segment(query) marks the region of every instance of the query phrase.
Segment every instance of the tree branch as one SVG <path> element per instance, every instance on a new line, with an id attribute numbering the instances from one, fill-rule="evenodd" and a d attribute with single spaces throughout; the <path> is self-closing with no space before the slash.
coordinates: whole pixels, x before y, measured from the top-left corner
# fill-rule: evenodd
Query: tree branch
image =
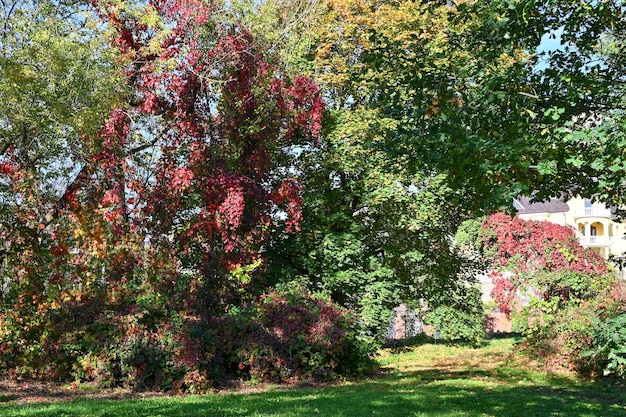
<path id="1" fill-rule="evenodd" d="M 81 169 L 78 174 L 66 189 L 62 196 L 46 214 L 40 218 L 40 224 L 47 226 L 57 218 L 62 209 L 66 207 L 72 197 L 82 184 L 89 176 L 92 171 L 92 165 L 85 164 Z"/>

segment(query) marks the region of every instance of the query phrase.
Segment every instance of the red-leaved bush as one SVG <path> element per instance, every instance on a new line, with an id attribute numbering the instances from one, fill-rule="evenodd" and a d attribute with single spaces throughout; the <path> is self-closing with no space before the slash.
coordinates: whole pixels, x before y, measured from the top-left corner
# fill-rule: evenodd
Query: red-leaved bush
<path id="1" fill-rule="evenodd" d="M 626 354 L 622 351 L 626 336 L 621 329 L 622 323 L 626 322 L 626 298 L 623 284 L 611 272 L 607 264 L 599 255 L 580 245 L 572 228 L 547 222 L 527 221 L 500 213 L 491 216 L 483 221 L 479 241 L 483 254 L 491 269 L 490 274 L 494 283 L 492 295 L 502 311 L 510 314 L 516 309 L 514 327 L 526 336 L 523 348 L 550 369 L 564 368 L 594 375 L 614 374 L 622 377 L 626 375 Z M 527 300 L 527 305 L 522 305 L 521 296 Z"/>
<path id="2" fill-rule="evenodd" d="M 0 345 L 3 360 L 0 364 L 0 372 L 12 377 L 85 382 L 108 387 L 124 386 L 136 390 L 151 390 L 198 393 L 241 379 L 262 381 L 291 382 L 299 380 L 325 380 L 341 375 L 358 374 L 370 365 L 369 354 L 357 339 L 353 315 L 324 297 L 315 296 L 300 287 L 286 291 L 272 290 L 246 308 L 225 315 L 200 318 L 176 311 L 168 298 L 154 293 L 150 294 L 121 290 L 117 303 L 113 304 L 102 298 L 73 299 L 61 306 L 41 309 L 41 321 L 24 326 L 21 314 L 5 314 L 2 318 L 3 332 Z"/>
<path id="3" fill-rule="evenodd" d="M 369 363 L 368 355 L 359 344 L 356 335 L 356 325 L 354 316 L 325 297 L 313 295 L 303 288 L 297 287 L 283 291 L 274 290 L 263 296 L 252 310 L 231 319 L 237 324 L 224 327 L 228 330 L 224 337 L 233 347 L 232 351 L 234 355 L 228 358 L 231 367 L 235 367 L 244 376 L 262 381 L 289 382 L 304 379 L 316 380 L 332 378 L 341 374 L 355 374 L 363 371 Z"/>
<path id="4" fill-rule="evenodd" d="M 585 298 L 591 296 L 601 283 L 601 278 L 609 272 L 606 262 L 596 253 L 581 246 L 572 228 L 548 222 L 528 221 L 502 213 L 497 213 L 486 218 L 482 226 L 483 231 L 481 239 L 485 256 L 490 262 L 490 274 L 494 283 L 493 297 L 503 312 L 511 313 L 516 299 L 516 293 L 520 289 L 527 295 L 546 299 L 555 296 L 564 301 L 574 298 Z"/>

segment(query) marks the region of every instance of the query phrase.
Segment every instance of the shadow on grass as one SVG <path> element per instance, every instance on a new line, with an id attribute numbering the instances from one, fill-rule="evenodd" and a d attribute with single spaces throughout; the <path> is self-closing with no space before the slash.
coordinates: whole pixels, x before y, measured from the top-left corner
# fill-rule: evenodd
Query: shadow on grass
<path id="1" fill-rule="evenodd" d="M 147 417 L 230 416 L 235 417 L 290 416 L 294 417 L 317 416 L 360 417 L 377 415 L 393 417 L 398 416 L 445 417 L 450 416 L 479 417 L 490 416 L 515 417 L 522 416 L 613 417 L 626 416 L 626 396 L 622 389 L 613 389 L 605 384 L 592 384 L 583 386 L 563 385 L 517 385 L 513 383 L 502 383 L 497 376 L 498 372 L 446 371 L 435 371 L 429 370 L 390 375 L 378 380 L 320 389 L 282 390 L 262 393 L 200 396 L 132 401 L 88 401 L 82 400 L 64 404 L 0 407 L 0 415 L 7 417 L 28 416 L 51 417 L 80 417 L 84 416 L 107 417 L 128 416 Z M 485 377 L 494 380 L 487 382 L 475 379 Z"/>
<path id="2" fill-rule="evenodd" d="M 492 355 L 507 356 L 507 352 L 486 352 L 482 353 L 463 353 L 432 368 L 402 371 L 391 370 L 375 379 L 324 388 L 288 389 L 257 393 L 157 398 L 146 400 L 111 401 L 105 400 L 80 400 L 66 403 L 27 405 L 22 406 L 0 404 L 0 417 L 111 417 L 124 416 L 147 417 L 180 417 L 209 416 L 232 417 L 299 417 L 322 416 L 352 417 L 371 416 L 400 417 L 557 417 L 626 417 L 626 390 L 603 381 L 580 384 L 560 374 L 540 374 Z M 472 366 L 467 363 L 494 364 L 491 366 Z"/>
<path id="3" fill-rule="evenodd" d="M 494 340 L 511 339 L 515 341 L 519 341 L 523 340 L 523 337 L 521 333 L 513 332 L 496 332 L 492 333 L 489 333 L 486 338 L 488 340 Z"/>
<path id="4" fill-rule="evenodd" d="M 0 403 L 4 403 L 16 400 L 20 397 L 16 395 L 1 395 L 0 393 Z"/>
<path id="5" fill-rule="evenodd" d="M 400 353 L 408 350 L 408 348 L 419 346 L 426 344 L 431 344 L 435 342 L 435 339 L 423 333 L 418 334 L 418 335 L 411 337 L 399 339 L 389 339 L 385 340 L 384 347 L 390 349 L 396 353 Z"/>

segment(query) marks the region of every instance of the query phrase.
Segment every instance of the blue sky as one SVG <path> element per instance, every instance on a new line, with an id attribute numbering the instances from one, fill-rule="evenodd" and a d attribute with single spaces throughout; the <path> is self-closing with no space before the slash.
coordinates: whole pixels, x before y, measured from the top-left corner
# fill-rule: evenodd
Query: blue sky
<path id="1" fill-rule="evenodd" d="M 539 54 L 543 52 L 551 52 L 559 49 L 563 47 L 561 43 L 561 36 L 563 32 L 562 28 L 555 31 L 550 32 L 543 36 L 539 45 L 536 52 Z M 540 59 L 537 65 L 537 69 L 540 70 L 547 68 L 547 61 Z"/>

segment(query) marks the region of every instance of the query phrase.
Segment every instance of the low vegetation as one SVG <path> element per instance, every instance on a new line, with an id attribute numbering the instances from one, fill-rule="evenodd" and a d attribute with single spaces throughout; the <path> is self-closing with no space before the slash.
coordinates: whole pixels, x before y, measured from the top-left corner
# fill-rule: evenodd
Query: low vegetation
<path id="1" fill-rule="evenodd" d="M 414 347 L 404 347 L 384 350 L 378 358 L 382 374 L 376 378 L 333 385 L 302 389 L 270 388 L 261 392 L 254 390 L 233 394 L 179 397 L 163 397 L 151 399 L 117 401 L 84 399 L 67 403 L 39 404 L 19 404 L 19 398 L 4 397 L 8 404 L 0 405 L 0 414 L 5 417 L 56 416 L 76 417 L 133 416 L 288 416 L 299 417 L 320 415 L 335 416 L 420 416 L 425 417 L 482 416 L 515 417 L 525 415 L 538 417 L 547 416 L 587 417 L 602 416 L 626 416 L 626 396 L 622 385 L 606 381 L 598 382 L 577 380 L 571 373 L 547 373 L 537 369 L 531 362 L 524 362 L 511 355 L 517 348 L 516 340 L 510 339 L 489 340 L 482 348 L 470 348 L 441 344 L 428 343 Z"/>

